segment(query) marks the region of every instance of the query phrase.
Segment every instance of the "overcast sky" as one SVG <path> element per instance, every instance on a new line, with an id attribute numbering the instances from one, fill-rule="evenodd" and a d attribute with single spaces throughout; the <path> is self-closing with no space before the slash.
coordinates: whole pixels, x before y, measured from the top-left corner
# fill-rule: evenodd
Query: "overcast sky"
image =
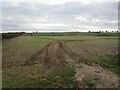
<path id="1" fill-rule="evenodd" d="M 114 31 L 118 29 L 118 0 L 113 0 L 117 2 L 104 2 L 100 0 L 97 0 L 100 2 L 93 2 L 96 0 L 93 0 L 91 3 L 91 0 L 82 0 L 82 3 L 81 0 L 41 0 L 38 2 L 30 2 L 26 0 L 27 2 L 22 1 L 24 0 L 16 0 L 16 2 L 8 2 L 8 0 L 4 0 L 4 2 L 2 2 L 1 1 L 0 6 L 2 5 L 2 17 L 0 21 L 1 24 L 2 22 L 2 30 L 3 32 L 16 31 L 30 31 L 49 32 L 54 32 L 73 31 L 80 31 L 84 32 L 89 31 L 104 31 L 108 30 L 110 31 Z M 1 13 L 0 15 L 1 17 Z"/>

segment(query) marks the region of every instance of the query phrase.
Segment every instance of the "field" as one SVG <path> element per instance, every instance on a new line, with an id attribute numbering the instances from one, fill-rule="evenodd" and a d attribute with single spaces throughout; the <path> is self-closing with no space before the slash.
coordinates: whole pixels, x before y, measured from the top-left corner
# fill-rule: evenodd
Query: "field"
<path id="1" fill-rule="evenodd" d="M 59 88 L 92 88 L 117 88 L 118 86 L 118 75 L 120 67 L 117 56 L 118 54 L 118 37 L 116 36 L 91 36 L 81 35 L 59 36 L 27 36 L 23 35 L 18 37 L 3 40 L 3 53 L 2 57 L 3 61 L 2 60 L 3 68 L 3 88 Z"/>

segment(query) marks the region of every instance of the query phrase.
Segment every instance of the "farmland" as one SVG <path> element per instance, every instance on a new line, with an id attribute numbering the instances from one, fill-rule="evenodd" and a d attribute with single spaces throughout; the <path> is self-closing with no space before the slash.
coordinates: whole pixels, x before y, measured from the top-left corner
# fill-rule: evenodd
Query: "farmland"
<path id="1" fill-rule="evenodd" d="M 110 87 L 113 88 L 117 88 L 118 86 L 118 79 L 119 79 L 117 74 L 120 73 L 118 70 L 120 67 L 118 64 L 118 57 L 117 59 L 118 51 L 118 37 L 113 35 L 114 36 L 100 36 L 88 35 L 84 35 L 52 36 L 39 36 L 23 35 L 18 37 L 3 40 L 3 58 L 2 56 L 3 60 L 2 62 L 3 66 L 3 88 L 59 88 L 66 88 L 64 87 L 71 88 L 106 88 Z"/>

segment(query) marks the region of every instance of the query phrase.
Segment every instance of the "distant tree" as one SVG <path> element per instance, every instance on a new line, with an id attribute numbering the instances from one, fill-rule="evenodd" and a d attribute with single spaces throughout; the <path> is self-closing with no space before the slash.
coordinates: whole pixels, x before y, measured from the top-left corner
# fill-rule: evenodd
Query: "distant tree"
<path id="1" fill-rule="evenodd" d="M 97 32 L 100 34 L 101 34 L 101 31 Z"/>
<path id="2" fill-rule="evenodd" d="M 90 33 L 92 31 L 87 31 Z"/>
<path id="3" fill-rule="evenodd" d="M 99 33 L 99 31 L 96 31 L 96 33 Z"/>
<path id="4" fill-rule="evenodd" d="M 105 32 L 107 33 L 109 31 L 106 30 Z"/>

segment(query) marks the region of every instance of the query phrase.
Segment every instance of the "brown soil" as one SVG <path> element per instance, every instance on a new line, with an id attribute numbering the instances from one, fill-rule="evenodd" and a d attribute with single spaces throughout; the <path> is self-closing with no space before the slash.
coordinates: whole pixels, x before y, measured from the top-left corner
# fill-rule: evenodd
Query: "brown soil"
<path id="1" fill-rule="evenodd" d="M 88 86 L 82 81 L 85 80 L 91 80 L 94 84 L 95 82 L 95 87 L 98 88 L 118 88 L 119 84 L 118 82 L 119 78 L 118 75 L 117 75 L 114 73 L 110 71 L 105 68 L 102 67 L 98 65 L 93 64 L 95 65 L 88 65 L 80 63 L 81 64 L 76 64 L 76 72 L 75 76 L 77 83 L 78 81 L 78 86 L 81 87 L 85 88 L 86 87 Z"/>
<path id="2" fill-rule="evenodd" d="M 49 44 L 42 49 L 36 53 L 34 54 L 29 58 L 24 61 L 24 65 L 28 65 L 41 64 L 41 63 L 45 65 L 45 67 L 50 67 L 59 66 L 63 66 L 69 62 L 70 64 L 71 62 L 74 63 L 80 61 L 82 62 L 85 61 L 80 55 L 78 55 L 72 51 L 69 47 L 66 46 L 66 42 L 69 42 L 67 41 L 59 40 L 61 41 L 56 41 Z M 56 48 L 54 48 L 55 46 L 56 44 Z"/>

